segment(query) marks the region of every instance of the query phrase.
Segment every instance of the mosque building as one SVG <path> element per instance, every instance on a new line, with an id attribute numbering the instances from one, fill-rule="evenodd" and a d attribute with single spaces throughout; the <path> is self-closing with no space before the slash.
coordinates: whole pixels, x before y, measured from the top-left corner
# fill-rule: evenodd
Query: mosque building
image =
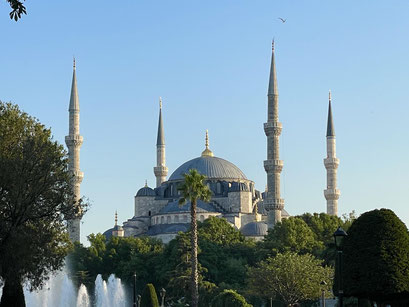
<path id="1" fill-rule="evenodd" d="M 264 162 L 264 166 L 267 176 L 267 184 L 266 191 L 262 192 L 255 189 L 255 183 L 250 179 L 234 164 L 226 160 L 216 156 L 210 148 L 208 132 L 205 137 L 205 147 L 200 156 L 183 163 L 167 179 L 168 171 L 166 164 L 164 126 L 162 116 L 162 103 L 160 99 L 158 130 L 156 146 L 157 150 L 157 163 L 153 169 L 156 179 L 156 187 L 152 188 L 147 185 L 139 189 L 134 198 L 134 216 L 123 223 L 123 227 L 117 224 L 117 216 L 115 212 L 115 226 L 103 233 L 108 238 L 112 236 L 148 236 L 160 239 L 166 244 L 181 231 L 188 231 L 190 224 L 190 201 L 181 206 L 178 202 L 181 195 L 179 189 L 184 179 L 183 175 L 191 169 L 196 169 L 201 174 L 206 176 L 205 182 L 212 194 L 210 202 L 197 201 L 197 217 L 200 222 L 212 216 L 224 218 L 234 227 L 238 229 L 247 237 L 259 240 L 267 234 L 267 230 L 289 215 L 284 208 L 284 201 L 281 197 L 280 190 L 280 175 L 283 168 L 283 162 L 279 156 L 279 139 L 282 129 L 282 125 L 279 121 L 278 112 L 278 91 L 273 42 L 268 94 L 267 122 L 263 125 L 267 140 L 267 158 Z M 327 132 L 327 156 L 324 160 L 324 164 L 327 170 L 327 187 L 324 191 L 324 195 L 327 201 L 327 214 L 337 215 L 338 200 L 340 193 L 336 185 L 336 178 L 339 161 L 336 157 L 334 128 L 332 119 L 331 100 L 331 95 L 329 101 Z M 79 102 L 77 101 L 78 109 L 70 107 L 70 122 L 76 119 L 71 113 L 75 111 L 79 118 Z M 74 173 L 79 173 L 79 163 L 72 163 Z M 76 86 L 73 80 L 73 91 L 76 100 L 78 100 Z M 78 155 L 73 157 L 79 159 L 79 144 L 77 149 Z M 79 134 L 79 119 L 78 120 L 78 129 L 73 132 Z"/>

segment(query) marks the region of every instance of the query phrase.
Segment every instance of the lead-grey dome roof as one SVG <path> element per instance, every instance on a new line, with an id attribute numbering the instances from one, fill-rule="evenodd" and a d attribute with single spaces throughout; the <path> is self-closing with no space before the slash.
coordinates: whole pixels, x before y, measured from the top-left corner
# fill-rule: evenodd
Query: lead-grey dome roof
<path id="1" fill-rule="evenodd" d="M 137 194 L 136 195 L 137 197 L 144 196 L 156 196 L 155 191 L 151 188 L 147 186 L 144 187 L 138 190 Z"/>
<path id="2" fill-rule="evenodd" d="M 262 222 L 251 222 L 245 225 L 240 229 L 241 233 L 245 236 L 263 236 L 267 235 L 268 229 L 268 227 L 266 223 Z"/>
<path id="3" fill-rule="evenodd" d="M 190 212 L 191 208 L 191 204 L 188 200 L 184 205 L 180 206 L 177 199 L 176 201 L 175 201 L 171 202 L 170 202 L 164 207 L 159 211 L 159 214 L 174 213 L 186 212 Z M 219 212 L 212 204 L 208 203 L 206 203 L 198 199 L 197 202 L 197 213 L 214 212 Z"/>
<path id="4" fill-rule="evenodd" d="M 213 178 L 234 179 L 247 179 L 243 172 L 236 166 L 230 162 L 221 158 L 209 156 L 202 156 L 186 162 L 176 169 L 172 174 L 169 179 L 169 181 L 174 180 L 180 180 L 184 179 L 182 174 L 188 173 L 190 169 L 197 169 L 200 174 L 204 175 L 209 179 Z"/>

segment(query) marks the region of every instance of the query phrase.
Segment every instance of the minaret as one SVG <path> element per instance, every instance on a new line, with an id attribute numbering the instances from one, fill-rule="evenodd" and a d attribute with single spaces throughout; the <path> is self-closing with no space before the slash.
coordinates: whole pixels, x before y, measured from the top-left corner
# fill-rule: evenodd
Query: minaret
<path id="1" fill-rule="evenodd" d="M 83 138 L 80 134 L 79 117 L 80 112 L 76 76 L 76 67 L 75 60 L 74 58 L 73 67 L 73 75 L 69 111 L 69 135 L 65 137 L 65 141 L 68 148 L 69 160 L 69 169 L 73 174 L 73 190 L 76 203 L 80 198 L 80 185 L 83 179 L 83 172 L 80 171 L 80 148 L 83 142 Z M 80 241 L 80 217 L 76 218 L 77 219 L 68 220 L 68 228 L 69 236 L 72 242 Z"/>
<path id="2" fill-rule="evenodd" d="M 168 168 L 166 167 L 165 150 L 164 131 L 162 117 L 162 100 L 163 99 L 159 98 L 160 105 L 159 120 L 158 126 L 157 143 L 156 145 L 157 149 L 157 165 L 154 169 L 154 173 L 156 178 L 156 186 L 159 187 L 166 179 L 166 177 L 168 173 Z"/>
<path id="3" fill-rule="evenodd" d="M 324 160 L 324 164 L 327 171 L 327 188 L 324 192 L 324 195 L 327 201 L 327 214 L 332 215 L 338 215 L 338 200 L 340 195 L 340 191 L 337 187 L 337 169 L 339 164 L 339 160 L 336 156 L 336 141 L 331 108 L 331 92 L 329 92 L 329 105 L 328 112 L 327 131 L 326 135 L 327 149 L 327 156 Z"/>
<path id="4" fill-rule="evenodd" d="M 268 95 L 268 114 L 267 123 L 264 124 L 264 130 L 267 137 L 267 160 L 264 161 L 264 167 L 267 174 L 267 189 L 266 196 L 264 200 L 264 206 L 268 214 L 267 222 L 269 228 L 272 228 L 276 223 L 281 221 L 281 212 L 284 207 L 284 199 L 281 198 L 280 193 L 280 176 L 283 166 L 283 162 L 279 156 L 279 139 L 282 129 L 282 125 L 279 121 L 278 114 L 278 90 L 276 73 L 274 51 L 274 41 L 273 39 L 272 48 L 272 54 Z"/>

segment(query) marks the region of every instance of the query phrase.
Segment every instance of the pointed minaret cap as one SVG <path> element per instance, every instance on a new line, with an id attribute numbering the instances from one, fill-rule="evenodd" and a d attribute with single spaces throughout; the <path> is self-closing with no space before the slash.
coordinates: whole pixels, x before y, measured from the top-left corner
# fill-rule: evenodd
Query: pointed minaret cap
<path id="1" fill-rule="evenodd" d="M 158 129 L 157 140 L 157 144 L 155 145 L 165 145 L 164 134 L 163 124 L 162 117 L 162 99 L 163 98 L 159 97 L 160 110 L 159 117 Z"/>
<path id="2" fill-rule="evenodd" d="M 73 62 L 73 75 L 72 82 L 71 95 L 70 100 L 69 111 L 73 110 L 75 111 L 79 111 L 79 102 L 77 86 L 76 75 L 76 62 L 74 57 Z"/>
<path id="3" fill-rule="evenodd" d="M 335 132 L 334 128 L 332 115 L 331 102 L 331 91 L 329 91 L 329 103 L 328 114 L 327 127 L 327 131 L 326 136 L 335 136 Z"/>
<path id="4" fill-rule="evenodd" d="M 278 89 L 276 73 L 275 60 L 275 53 L 274 55 L 275 47 L 274 39 L 273 38 L 272 45 L 272 56 L 271 60 L 270 77 L 269 82 L 268 95 L 278 95 Z"/>
<path id="5" fill-rule="evenodd" d="M 213 152 L 209 149 L 209 143 L 208 130 L 206 130 L 205 145 L 205 149 L 202 153 L 201 155 L 202 157 L 207 156 L 212 157 L 214 156 Z"/>

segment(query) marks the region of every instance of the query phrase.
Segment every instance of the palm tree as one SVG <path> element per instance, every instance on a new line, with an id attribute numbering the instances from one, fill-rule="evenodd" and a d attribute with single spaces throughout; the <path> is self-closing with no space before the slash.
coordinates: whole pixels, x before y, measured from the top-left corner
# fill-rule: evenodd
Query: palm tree
<path id="1" fill-rule="evenodd" d="M 211 193 L 206 184 L 204 184 L 205 176 L 200 174 L 196 169 L 190 169 L 188 173 L 184 175 L 184 182 L 179 189 L 182 193 L 182 197 L 179 201 L 179 205 L 183 205 L 188 200 L 191 204 L 191 274 L 191 287 L 192 307 L 198 307 L 198 265 L 197 252 L 198 248 L 197 229 L 197 221 L 196 217 L 197 205 L 197 200 L 199 199 L 206 202 L 210 201 Z"/>

